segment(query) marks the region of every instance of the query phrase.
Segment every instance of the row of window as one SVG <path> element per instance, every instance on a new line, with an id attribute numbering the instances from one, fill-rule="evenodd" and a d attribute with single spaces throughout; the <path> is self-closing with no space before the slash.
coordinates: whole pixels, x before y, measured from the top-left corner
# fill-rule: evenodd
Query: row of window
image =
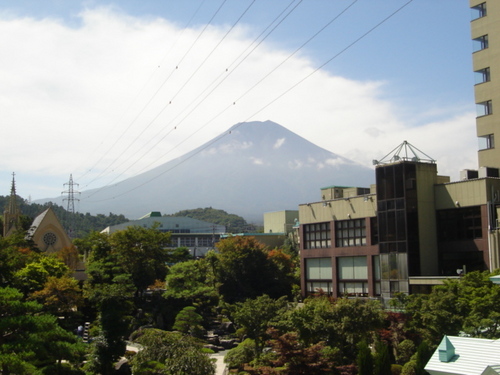
<path id="1" fill-rule="evenodd" d="M 493 134 L 478 136 L 478 150 L 485 150 L 495 148 L 494 138 Z M 480 84 L 491 81 L 490 67 L 485 67 L 474 72 L 475 80 L 475 84 Z M 471 20 L 475 20 L 487 16 L 487 10 L 486 1 L 475 6 L 471 7 Z M 479 117 L 492 114 L 493 109 L 491 100 L 490 100 L 479 103 L 476 104 L 477 116 Z M 488 48 L 489 44 L 488 35 L 484 35 L 477 38 L 473 39 L 473 52 L 477 52 L 482 50 Z"/>
<path id="2" fill-rule="evenodd" d="M 335 222 L 335 246 L 338 247 L 361 246 L 366 245 L 366 219 L 357 219 L 338 221 Z M 325 223 L 309 224 L 304 225 L 304 248 L 306 249 L 331 248 L 331 235 L 330 222 Z"/>
<path id="3" fill-rule="evenodd" d="M 470 207 L 447 210 L 443 210 L 436 212 L 439 225 L 438 233 L 440 241 L 449 241 L 482 238 L 482 231 L 481 212 L 479 207 Z M 379 212 L 380 253 L 404 253 L 408 251 L 406 247 L 406 238 L 405 213 L 403 210 Z M 365 246 L 367 242 L 366 227 L 366 219 L 335 221 L 335 247 Z M 331 248 L 331 234 L 329 222 L 304 225 L 304 249 L 312 249 Z M 479 137 L 486 142 L 486 147 L 493 147 L 494 137 L 490 136 Z M 372 240 L 372 244 L 379 242 L 376 238 Z M 376 227 L 371 230 L 377 232 Z"/>
<path id="4" fill-rule="evenodd" d="M 387 254 L 373 257 L 373 277 L 376 295 L 380 295 L 382 289 L 386 293 L 391 293 L 401 291 L 406 291 L 407 287 L 408 269 L 407 265 L 408 259 L 406 254 Z M 338 293 L 341 295 L 354 296 L 368 296 L 368 273 L 367 256 L 352 256 L 350 257 L 341 257 L 337 258 L 337 281 Z M 332 282 L 332 258 L 311 258 L 306 260 L 306 287 L 308 293 L 317 293 L 321 291 L 330 294 L 333 292 Z"/>

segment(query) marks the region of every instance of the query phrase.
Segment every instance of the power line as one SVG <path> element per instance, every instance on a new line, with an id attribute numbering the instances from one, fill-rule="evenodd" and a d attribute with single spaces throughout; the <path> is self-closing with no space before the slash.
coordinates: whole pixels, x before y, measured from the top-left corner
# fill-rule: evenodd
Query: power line
<path id="1" fill-rule="evenodd" d="M 246 60 L 265 39 L 298 7 L 303 0 L 300 0 L 284 17 L 280 19 L 278 23 L 244 56 L 242 60 L 239 61 L 235 68 L 228 73 L 223 79 L 204 96 L 202 100 L 195 105 L 181 121 L 161 138 L 153 137 L 147 143 L 156 138 L 157 140 L 153 146 L 148 148 L 140 157 L 136 157 L 134 162 L 126 169 L 112 179 L 110 183 L 114 182 L 133 166 L 143 159 L 148 154 L 162 141 L 178 127 L 189 115 L 193 113 L 196 108 L 214 92 L 229 76 L 233 72 L 240 66 L 242 62 Z M 265 31 L 271 27 L 296 0 L 292 0 L 287 6 L 266 28 L 250 45 L 251 46 L 263 35 Z M 172 148 L 165 154 L 162 157 L 174 150 L 195 134 L 205 127 L 208 123 L 206 124 L 194 132 L 187 138 Z M 219 78 L 225 73 L 222 74 L 208 85 L 204 92 Z M 232 66 L 243 54 L 245 51 L 237 57 L 229 66 Z M 150 122 L 148 126 L 155 120 L 156 120 L 161 113 L 166 107 L 164 107 L 158 115 Z M 182 112 L 171 121 L 167 126 L 171 124 L 178 116 L 190 106 L 189 104 Z M 132 155 L 124 161 L 118 167 L 122 165 L 132 157 Z M 148 168 L 149 166 L 142 169 L 139 173 Z M 244 13 L 248 10 L 253 3 L 251 4 Z M 201 94 L 193 100 L 197 100 Z M 240 20 L 242 16 L 241 15 L 237 22 L 233 26 Z M 95 194 L 104 187 L 93 193 Z M 225 110 L 219 113 L 220 116 Z M 229 68 L 225 70 L 228 72 Z"/>
<path id="2" fill-rule="evenodd" d="M 128 127 L 116 138 L 114 142 L 88 170 L 83 173 L 79 178 L 80 180 L 93 170 L 116 145 L 120 141 L 130 128 L 133 124 L 139 115 L 145 110 L 159 90 L 157 90 L 153 95 L 149 101 L 145 104 L 139 113 L 133 121 L 129 123 Z M 158 65 L 158 69 L 160 67 L 181 38 L 182 36 L 202 7 L 206 0 L 202 0 L 200 4 L 191 17 L 185 25 L 180 34 L 172 45 L 168 51 L 161 60 L 160 65 Z M 146 82 L 126 108 L 130 108 L 132 104 L 136 102 L 149 83 L 156 74 L 158 72 L 154 71 L 149 77 Z M 115 125 L 111 131 L 104 138 L 94 151 L 93 154 L 100 150 L 104 142 L 114 130 L 120 122 L 126 112 L 124 111 Z M 85 185 L 87 186 L 98 178 L 100 174 Z"/>
<path id="3" fill-rule="evenodd" d="M 414 0 L 409 0 L 404 4 L 356 39 L 323 63 L 310 73 L 298 81 L 272 100 L 251 115 L 245 120 L 236 125 L 236 128 L 256 115 L 277 101 L 302 83 L 325 66 L 337 58 L 386 22 L 411 3 Z M 230 134 L 230 132 L 225 132 L 208 142 L 194 152 L 191 153 L 177 164 L 153 177 L 137 186 L 115 196 L 111 200 L 127 194 L 151 182 L 190 159 L 221 139 Z M 234 102 L 227 106 L 218 114 L 202 126 L 202 128 L 206 126 L 223 113 L 237 103 Z M 177 147 L 191 137 L 188 137 L 174 147 Z M 97 201 L 92 202 L 98 202 L 110 200 L 109 198 Z M 248 92 L 248 91 L 243 94 L 244 97 Z"/>
<path id="4" fill-rule="evenodd" d="M 132 121 L 128 126 L 126 130 L 121 134 L 120 139 L 127 133 L 130 128 L 140 116 L 158 93 L 169 80 L 176 70 L 178 70 L 181 64 L 198 41 L 215 18 L 227 1 L 228 0 L 223 0 L 221 4 L 201 31 L 195 40 L 190 46 L 183 56 L 177 63 L 175 67 L 151 97 L 139 113 Z M 98 174 L 98 176 L 91 180 L 87 185 L 95 181 L 103 175 L 124 153 L 128 151 L 133 144 L 138 140 L 136 138 L 106 167 Z M 154 120 L 147 125 L 147 127 L 140 133 L 139 137 L 147 130 Z M 170 105 L 171 101 L 167 104 Z M 117 141 L 113 144 L 115 144 L 119 141 Z"/>

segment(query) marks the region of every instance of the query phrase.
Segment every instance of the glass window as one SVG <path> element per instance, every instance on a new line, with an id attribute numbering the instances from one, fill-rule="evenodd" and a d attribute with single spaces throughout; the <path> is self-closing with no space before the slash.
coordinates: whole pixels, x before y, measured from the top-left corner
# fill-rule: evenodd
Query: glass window
<path id="1" fill-rule="evenodd" d="M 492 114 L 492 102 L 491 100 L 479 103 L 476 104 L 477 117 L 478 117 L 484 116 Z"/>
<path id="2" fill-rule="evenodd" d="M 478 137 L 479 149 L 480 150 L 482 150 L 491 149 L 495 147 L 494 142 L 494 137 L 493 133 L 488 135 Z"/>
<path id="3" fill-rule="evenodd" d="M 322 292 L 331 295 L 332 293 L 332 283 L 330 282 L 318 282 L 314 281 L 316 282 L 307 282 L 307 291 L 309 294 L 314 293 Z"/>
<path id="4" fill-rule="evenodd" d="M 339 280 L 368 280 L 368 273 L 366 256 L 360 256 L 358 257 L 341 257 L 337 258 L 338 264 L 338 276 Z"/>
<path id="5" fill-rule="evenodd" d="M 331 247 L 331 238 L 330 223 L 324 223 L 308 224 L 304 225 L 304 248 L 306 249 L 327 248 Z"/>
<path id="6" fill-rule="evenodd" d="M 335 229 L 336 247 L 362 246 L 366 245 L 366 221 L 363 217 L 363 219 L 357 219 L 338 221 L 335 222 Z"/>
<path id="7" fill-rule="evenodd" d="M 483 238 L 482 231 L 481 210 L 479 206 L 473 207 L 459 208 L 448 210 L 442 210 L 437 212 L 438 231 L 439 241 L 445 241 L 468 240 Z"/>
<path id="8" fill-rule="evenodd" d="M 375 280 L 379 280 L 381 279 L 380 266 L 380 256 L 376 255 L 377 256 L 373 256 L 373 270 L 374 278 Z"/>
<path id="9" fill-rule="evenodd" d="M 473 39 L 473 52 L 477 52 L 484 49 L 488 48 L 488 35 L 484 35 L 477 38 Z"/>
<path id="10" fill-rule="evenodd" d="M 368 286 L 367 282 L 339 282 L 339 293 L 340 295 L 349 296 L 368 296 Z"/>
<path id="11" fill-rule="evenodd" d="M 474 72 L 475 82 L 475 84 L 479 84 L 490 81 L 490 69 L 488 66 L 487 68 L 481 69 Z"/>
<path id="12" fill-rule="evenodd" d="M 487 13 L 486 3 L 482 3 L 475 6 L 471 7 L 471 20 L 473 20 L 484 17 L 488 14 Z"/>
<path id="13" fill-rule="evenodd" d="M 306 261 L 306 274 L 307 280 L 332 280 L 332 265 L 331 258 L 307 258 Z"/>
<path id="14" fill-rule="evenodd" d="M 381 272 L 381 276 L 382 280 L 399 280 L 408 278 L 408 267 L 407 254 L 403 253 L 392 253 L 388 254 L 380 254 Z"/>

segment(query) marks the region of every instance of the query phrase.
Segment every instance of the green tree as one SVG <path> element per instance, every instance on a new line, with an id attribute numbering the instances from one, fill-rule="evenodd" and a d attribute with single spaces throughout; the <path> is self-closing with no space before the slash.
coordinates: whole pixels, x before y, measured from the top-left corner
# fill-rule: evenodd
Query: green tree
<path id="1" fill-rule="evenodd" d="M 43 305 L 43 310 L 53 315 L 64 317 L 64 325 L 68 328 L 76 324 L 75 319 L 79 316 L 77 308 L 82 307 L 84 302 L 82 289 L 81 289 L 77 280 L 69 276 L 65 276 L 58 278 L 50 275 L 47 281 L 42 289 L 33 293 L 29 298 L 37 301 Z"/>
<path id="2" fill-rule="evenodd" d="M 38 257 L 38 253 L 31 248 L 28 243 L 24 240 L 23 233 L 16 233 L 6 238 L 0 236 L 0 287 L 13 286 L 14 274 Z"/>
<path id="3" fill-rule="evenodd" d="M 278 298 L 285 295 L 291 297 L 292 283 L 287 274 L 288 270 L 280 267 L 278 262 L 274 261 L 265 247 L 253 237 L 238 237 L 226 238 L 217 244 L 218 252 L 212 254 L 209 260 L 213 264 L 216 281 L 219 286 L 219 292 L 226 302 L 231 303 L 242 301 L 248 298 L 255 298 L 261 295 L 266 294 L 273 298 Z"/>
<path id="4" fill-rule="evenodd" d="M 494 338 L 500 337 L 500 307 L 498 303 L 500 296 L 500 289 L 489 280 L 490 273 L 474 271 L 467 274 L 459 279 L 451 279 L 445 280 L 443 285 L 435 286 L 429 295 L 410 295 L 405 305 L 405 312 L 410 315 L 413 326 L 433 345 L 437 345 L 444 335 L 457 335 L 462 331 L 475 337 Z"/>
<path id="5" fill-rule="evenodd" d="M 215 366 L 207 354 L 202 351 L 202 347 L 193 337 L 174 332 L 168 332 L 155 329 L 145 329 L 140 331 L 139 336 L 136 340 L 144 348 L 136 354 L 131 361 L 133 374 L 142 375 L 178 375 L 182 374 L 199 375 L 213 375 L 215 372 Z"/>
<path id="6" fill-rule="evenodd" d="M 240 233 L 252 231 L 255 231 L 255 226 L 247 223 L 244 218 L 233 214 L 229 214 L 225 211 L 210 207 L 206 208 L 200 208 L 180 211 L 170 216 L 184 217 L 188 217 L 204 221 L 215 224 L 226 226 L 226 231 L 229 233 Z"/>
<path id="7" fill-rule="evenodd" d="M 269 324 L 272 320 L 277 318 L 287 307 L 287 302 L 286 297 L 281 297 L 277 301 L 265 295 L 252 299 L 248 299 L 244 302 L 237 303 L 231 307 L 233 319 L 236 324 L 244 328 L 247 336 L 255 341 L 255 355 L 258 359 L 261 353 L 268 335 L 266 333 Z"/>
<path id="8" fill-rule="evenodd" d="M 358 353 L 357 357 L 356 362 L 358 369 L 358 375 L 373 375 L 373 357 L 370 349 L 366 341 L 362 340 L 358 345 Z"/>
<path id="9" fill-rule="evenodd" d="M 87 296 L 90 300 L 97 308 L 99 312 L 97 321 L 98 327 L 92 342 L 92 347 L 86 369 L 91 372 L 103 375 L 114 374 L 114 364 L 120 357 L 124 355 L 126 347 L 125 337 L 129 331 L 130 325 L 130 314 L 133 307 L 132 303 L 133 287 L 129 282 L 125 275 L 118 275 L 112 284 L 102 284 L 90 289 L 86 290 Z"/>
<path id="10" fill-rule="evenodd" d="M 303 306 L 289 311 L 279 323 L 281 331 L 297 331 L 299 340 L 309 346 L 322 341 L 328 346 L 341 349 L 345 364 L 355 363 L 357 352 L 357 344 L 363 340 L 370 342 L 374 333 L 382 327 L 384 316 L 383 310 L 377 301 L 354 299 L 343 299 L 332 300 L 325 296 L 319 296 L 306 299 Z"/>
<path id="11" fill-rule="evenodd" d="M 206 321 L 212 313 L 213 307 L 217 305 L 219 300 L 217 289 L 214 285 L 213 278 L 209 262 L 205 259 L 198 260 L 191 260 L 175 264 L 170 269 L 166 279 L 166 290 L 163 296 L 168 299 L 173 299 L 179 302 L 180 306 L 195 306 Z"/>
<path id="12" fill-rule="evenodd" d="M 256 350 L 255 347 L 255 341 L 249 338 L 247 338 L 236 346 L 228 351 L 224 358 L 224 362 L 228 365 L 229 368 L 235 368 L 241 370 L 243 369 L 243 365 L 249 363 L 254 359 Z"/>
<path id="13" fill-rule="evenodd" d="M 96 308 L 98 315 L 93 332 L 93 338 L 90 356 L 86 367 L 87 371 L 105 375 L 112 374 L 114 370 L 113 365 L 125 352 L 125 338 L 130 331 L 131 314 L 134 308 L 133 299 L 136 288 L 132 282 L 130 274 L 125 270 L 111 244 L 108 236 L 93 234 L 86 240 L 82 242 L 87 249 L 92 249 L 88 257 L 87 270 L 88 278 L 84 286 L 84 295 L 92 306 Z"/>
<path id="14" fill-rule="evenodd" d="M 41 255 L 38 259 L 28 264 L 24 267 L 16 272 L 15 271 L 13 283 L 16 287 L 27 294 L 28 294 L 42 289 L 50 276 L 58 278 L 69 275 L 70 271 L 68 267 L 61 261 L 55 257 L 51 256 Z"/>
<path id="15" fill-rule="evenodd" d="M 167 273 L 167 263 L 169 259 L 169 252 L 166 248 L 170 241 L 170 233 L 164 233 L 159 230 L 157 225 L 152 228 L 146 228 L 135 226 L 114 233 L 110 236 L 109 240 L 113 253 L 115 253 L 118 261 L 126 272 L 130 274 L 136 289 L 136 295 L 140 295 L 151 285 L 157 280 L 164 280 Z"/>
<path id="16" fill-rule="evenodd" d="M 385 342 L 379 341 L 376 346 L 376 354 L 374 360 L 374 375 L 391 375 L 391 365 L 388 346 Z"/>
<path id="17" fill-rule="evenodd" d="M 13 288 L 0 288 L 0 374 L 33 374 L 36 368 L 44 373 L 61 374 L 64 367 L 76 367 L 83 357 L 84 351 L 82 344 L 77 342 L 76 336 L 62 329 L 57 323 L 57 317 L 41 313 L 42 306 L 33 301 L 23 301 L 23 296 L 21 292 Z M 67 364 L 63 365 L 64 360 Z"/>
<path id="18" fill-rule="evenodd" d="M 196 313 L 196 308 L 193 306 L 187 306 L 180 311 L 177 315 L 172 329 L 179 331 L 183 333 L 193 335 L 191 336 L 199 337 L 202 335 L 203 329 L 202 324 L 203 320 L 202 316 Z"/>

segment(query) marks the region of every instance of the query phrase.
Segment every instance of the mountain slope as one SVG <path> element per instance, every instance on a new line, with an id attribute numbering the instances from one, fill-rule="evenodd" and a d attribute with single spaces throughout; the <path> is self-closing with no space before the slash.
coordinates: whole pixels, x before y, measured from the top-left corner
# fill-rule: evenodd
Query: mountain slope
<path id="1" fill-rule="evenodd" d="M 242 216 L 251 221 L 261 221 L 264 212 L 298 208 L 298 204 L 319 200 L 321 187 L 332 185 L 369 187 L 373 180 L 373 171 L 315 145 L 272 121 L 244 123 L 234 125 L 226 134 L 181 157 L 124 181 L 110 188 L 90 190 L 82 193 L 80 207 L 81 212 L 122 214 L 130 218 L 137 218 L 150 211 L 158 211 L 169 214 L 185 209 L 209 206 Z"/>

